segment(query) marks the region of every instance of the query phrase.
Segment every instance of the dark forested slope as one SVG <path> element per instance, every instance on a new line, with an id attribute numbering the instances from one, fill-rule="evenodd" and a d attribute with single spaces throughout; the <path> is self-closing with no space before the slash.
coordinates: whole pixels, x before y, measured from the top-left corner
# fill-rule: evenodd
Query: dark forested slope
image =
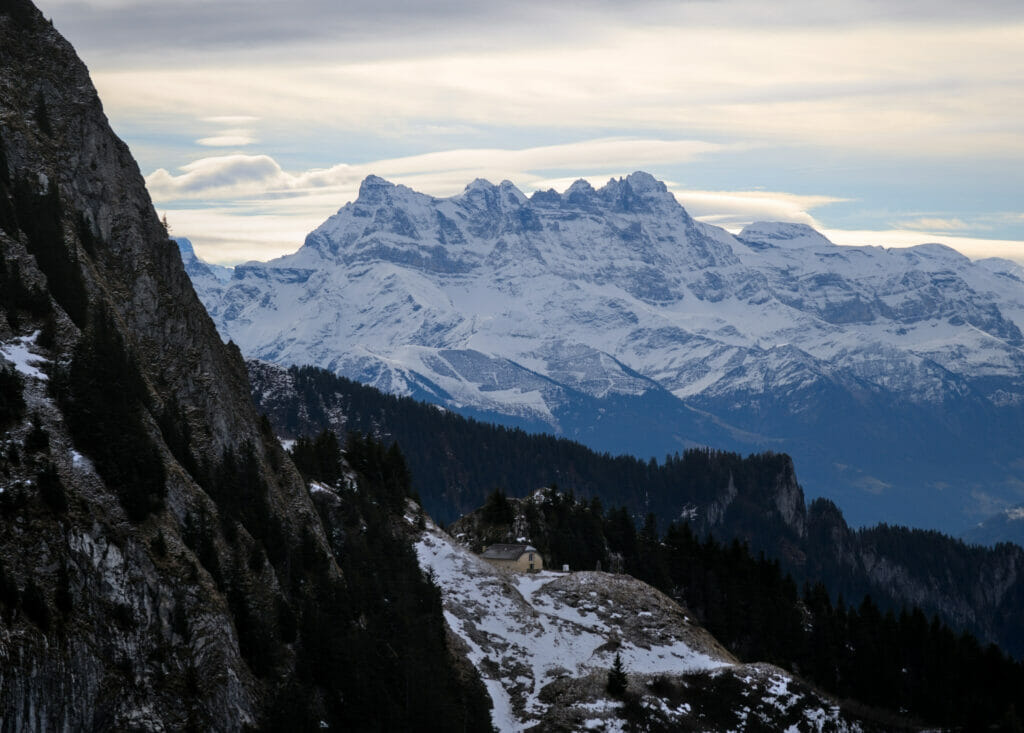
<path id="1" fill-rule="evenodd" d="M 446 645 L 440 602 L 387 513 L 373 503 L 373 482 L 359 483 L 361 492 L 329 509 L 314 500 L 265 421 L 253 410 L 245 367 L 237 349 L 223 345 L 184 272 L 178 251 L 159 222 L 131 153 L 110 129 L 86 70 L 69 45 L 27 0 L 0 1 L 0 730 L 131 730 L 354 729 L 377 725 L 403 730 L 464 720 L 472 730 L 490 727 L 486 698 Z M 387 564 L 388 578 L 377 578 L 352 566 L 354 556 Z M 344 530 L 354 524 L 372 534 L 372 543 Z M 417 665 L 397 665 L 396 658 L 416 658 Z"/>
<path id="2" fill-rule="evenodd" d="M 700 449 L 656 461 L 595 453 L 572 441 L 476 422 L 411 399 L 395 397 L 312 367 L 284 369 L 259 362 L 248 362 L 256 403 L 282 436 L 293 438 L 330 429 L 340 435 L 354 429 L 400 445 L 425 508 L 433 516 L 447 522 L 482 505 L 496 487 L 512 498 L 524 496 L 543 486 L 555 486 L 588 501 L 596 498 L 605 507 L 620 507 L 636 521 L 652 513 L 662 526 L 684 519 L 699 537 L 710 533 L 722 540 L 739 539 L 776 560 L 800 582 L 824 582 L 834 600 L 841 592 L 849 600 L 871 595 L 880 608 L 898 613 L 904 605 L 921 607 L 927 615 L 937 614 L 954 629 L 968 630 L 1018 656 L 1024 654 L 1024 553 L 1017 545 L 1001 545 L 993 549 L 969 546 L 939 533 L 884 526 L 854 531 L 834 504 L 821 498 L 807 505 L 790 458 L 782 454 L 740 455 Z"/>

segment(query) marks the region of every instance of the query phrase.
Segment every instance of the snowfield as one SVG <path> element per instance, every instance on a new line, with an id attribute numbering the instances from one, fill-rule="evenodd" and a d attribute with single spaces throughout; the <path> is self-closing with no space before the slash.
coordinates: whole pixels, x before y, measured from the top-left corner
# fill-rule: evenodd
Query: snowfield
<path id="1" fill-rule="evenodd" d="M 1024 295 L 1022 268 L 1004 260 L 973 261 L 937 243 L 908 248 L 838 247 L 806 225 L 758 222 L 736 235 L 691 219 L 663 184 L 642 172 L 595 189 L 580 181 L 563 194 L 546 193 L 527 198 L 510 183 L 472 182 L 461 195 L 440 200 L 371 176 L 363 182 L 359 196 L 309 235 L 299 251 L 266 263 L 248 263 L 229 273 L 197 261 L 186 241 L 182 252 L 201 296 L 222 333 L 239 344 L 246 356 L 285 364 L 315 364 L 401 394 L 439 386 L 452 400 L 492 409 L 496 401 L 511 415 L 532 412 L 543 420 L 560 397 L 545 393 L 540 405 L 527 383 L 540 376 L 595 397 L 642 394 L 651 388 L 644 376 L 680 397 L 759 393 L 852 371 L 866 381 L 921 402 L 936 402 L 956 388 L 947 375 L 1009 378 L 1022 394 Z"/>

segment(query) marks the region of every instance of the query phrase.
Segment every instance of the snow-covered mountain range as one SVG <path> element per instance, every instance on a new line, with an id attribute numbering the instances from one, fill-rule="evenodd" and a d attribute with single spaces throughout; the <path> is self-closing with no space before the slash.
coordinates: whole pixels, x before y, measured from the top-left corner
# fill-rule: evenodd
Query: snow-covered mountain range
<path id="1" fill-rule="evenodd" d="M 1024 268 L 1005 260 L 973 261 L 940 244 L 894 249 L 837 246 L 806 225 L 771 223 L 752 224 L 737 235 L 693 220 L 661 182 L 643 172 L 594 188 L 581 179 L 563 193 L 548 191 L 526 196 L 509 182 L 474 181 L 458 196 L 437 199 L 371 176 L 362 183 L 359 196 L 310 234 L 298 252 L 269 262 L 238 265 L 229 278 L 192 257 L 186 264 L 197 290 L 225 339 L 234 340 L 246 356 L 284 364 L 314 364 L 390 391 L 418 396 L 464 413 L 566 435 L 602 450 L 659 456 L 697 443 L 745 451 L 769 449 L 793 454 L 809 494 L 833 497 L 855 524 L 884 520 L 956 531 L 1024 496 Z"/>

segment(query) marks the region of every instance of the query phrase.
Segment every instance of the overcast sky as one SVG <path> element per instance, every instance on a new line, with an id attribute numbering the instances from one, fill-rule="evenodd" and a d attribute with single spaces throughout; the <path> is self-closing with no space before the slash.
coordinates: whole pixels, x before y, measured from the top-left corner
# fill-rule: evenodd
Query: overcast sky
<path id="1" fill-rule="evenodd" d="M 895 246 L 942 241 L 973 257 L 1002 256 L 1024 261 L 1024 1 L 828 1 L 749 0 L 516 2 L 382 0 L 261 2 L 249 0 L 41 0 L 40 6 L 88 64 L 114 128 L 132 147 L 160 213 L 166 212 L 175 234 L 190 237 L 202 258 L 226 264 L 295 251 L 308 232 L 356 195 L 359 181 L 370 172 L 440 197 L 457 193 L 475 177 L 512 181 L 527 193 L 542 187 L 561 190 L 580 176 L 599 186 L 609 178 L 644 169 L 665 181 L 692 215 L 734 230 L 756 219 L 812 223 L 837 243 Z"/>

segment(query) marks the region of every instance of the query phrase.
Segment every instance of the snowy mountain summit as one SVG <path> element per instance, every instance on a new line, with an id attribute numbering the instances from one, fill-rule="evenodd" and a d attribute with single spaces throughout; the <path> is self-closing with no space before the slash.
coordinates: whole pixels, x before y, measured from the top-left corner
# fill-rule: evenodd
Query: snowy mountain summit
<path id="1" fill-rule="evenodd" d="M 286 364 L 314 364 L 396 393 L 410 394 L 467 414 L 566 435 L 602 450 L 659 456 L 692 445 L 790 452 L 810 494 L 833 497 L 855 523 L 881 520 L 958 530 L 1005 503 L 1020 503 L 1024 410 L 1024 286 L 1020 268 L 1001 260 L 975 262 L 937 243 L 902 249 L 836 246 L 808 226 L 785 223 L 753 223 L 737 235 L 692 219 L 665 186 L 644 172 L 595 188 L 581 179 L 561 193 L 551 190 L 525 195 L 510 182 L 472 181 L 459 196 L 434 198 L 370 175 L 355 199 L 311 233 L 299 251 L 271 262 L 239 265 L 226 282 L 190 266 L 195 286 L 225 339 L 234 339 L 246 356 Z"/>

